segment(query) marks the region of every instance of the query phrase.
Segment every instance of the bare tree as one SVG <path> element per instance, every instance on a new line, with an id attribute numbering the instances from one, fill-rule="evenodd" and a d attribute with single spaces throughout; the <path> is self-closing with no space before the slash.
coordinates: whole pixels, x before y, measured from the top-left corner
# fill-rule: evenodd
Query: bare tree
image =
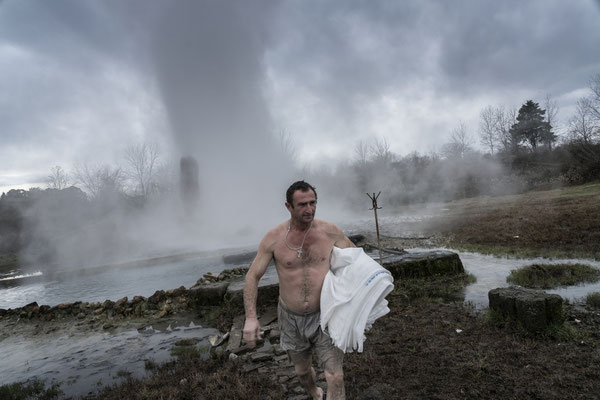
<path id="1" fill-rule="evenodd" d="M 112 168 L 106 165 L 102 166 L 91 166 L 86 163 L 75 165 L 75 170 L 74 177 L 76 182 L 82 185 L 85 190 L 89 193 L 92 198 L 97 198 L 102 192 L 109 191 L 118 192 L 122 190 L 123 182 L 123 174 L 121 168 Z"/>
<path id="2" fill-rule="evenodd" d="M 358 165 L 363 167 L 367 164 L 369 157 L 369 155 L 370 151 L 369 146 L 366 141 L 363 140 L 359 140 L 356 144 L 354 148 L 355 159 Z"/>
<path id="3" fill-rule="evenodd" d="M 571 139 L 577 141 L 583 142 L 585 144 L 593 143 L 600 135 L 600 122 L 594 118 L 593 109 L 591 106 L 591 99 L 584 97 L 577 101 L 575 114 L 570 118 L 568 131 Z"/>
<path id="4" fill-rule="evenodd" d="M 556 102 L 549 93 L 545 95 L 544 101 L 544 105 L 546 112 L 546 121 L 550 126 L 550 130 L 546 136 L 545 141 L 550 151 L 553 142 L 556 141 L 557 137 L 552 131 L 552 129 L 556 130 L 557 119 L 557 115 L 559 111 L 559 108 Z"/>
<path id="5" fill-rule="evenodd" d="M 466 127 L 463 122 L 459 122 L 459 124 L 456 128 L 452 130 L 451 135 L 450 141 L 442 146 L 442 154 L 447 158 L 463 158 L 469 153 L 473 151 L 473 141 L 472 137 L 468 133 Z"/>
<path id="6" fill-rule="evenodd" d="M 555 123 L 557 122 L 556 118 L 559 110 L 559 108 L 556 102 L 550 94 L 546 94 L 544 101 L 544 105 L 546 112 L 546 120 L 550 125 L 554 127 Z"/>
<path id="7" fill-rule="evenodd" d="M 494 155 L 499 143 L 499 130 L 498 121 L 496 115 L 496 110 L 491 106 L 487 106 L 480 112 L 479 135 L 481 144 L 487 149 L 489 149 L 491 155 Z"/>
<path id="8" fill-rule="evenodd" d="M 156 188 L 156 173 L 159 156 L 158 146 L 154 143 L 145 142 L 143 143 L 130 145 L 125 150 L 125 160 L 127 164 L 126 174 L 134 183 L 136 193 L 146 199 Z"/>
<path id="9" fill-rule="evenodd" d="M 60 166 L 56 166 L 51 168 L 51 172 L 47 179 L 48 188 L 60 190 L 67 188 L 69 184 L 69 178 L 67 173 Z"/>
<path id="10" fill-rule="evenodd" d="M 511 152 L 513 145 L 513 140 L 510 134 L 510 129 L 517 121 L 518 110 L 515 108 L 505 109 L 503 105 L 496 107 L 495 111 L 496 115 L 496 122 L 498 131 L 498 135 L 499 141 L 502 147 L 505 152 Z"/>
<path id="11" fill-rule="evenodd" d="M 371 155 L 373 161 L 378 164 L 387 165 L 393 161 L 393 155 L 390 149 L 390 145 L 387 138 L 377 138 L 374 142 L 369 148 Z"/>
<path id="12" fill-rule="evenodd" d="M 589 98 L 589 110 L 592 116 L 596 121 L 600 123 L 600 72 L 591 78 L 589 84 L 592 93 Z"/>

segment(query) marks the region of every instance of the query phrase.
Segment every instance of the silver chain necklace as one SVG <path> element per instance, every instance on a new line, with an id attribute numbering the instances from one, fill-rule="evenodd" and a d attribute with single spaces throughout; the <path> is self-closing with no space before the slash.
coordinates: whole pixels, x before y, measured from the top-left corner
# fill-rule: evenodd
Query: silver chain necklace
<path id="1" fill-rule="evenodd" d="M 284 239 L 287 248 L 293 251 L 296 251 L 298 254 L 297 258 L 301 258 L 303 245 L 309 232 L 312 227 L 312 220 L 311 222 L 308 229 L 305 234 L 300 247 L 296 248 L 294 248 L 289 245 L 287 240 L 289 233 L 291 229 L 291 221 L 288 226 L 288 230 L 286 234 L 285 241 Z"/>

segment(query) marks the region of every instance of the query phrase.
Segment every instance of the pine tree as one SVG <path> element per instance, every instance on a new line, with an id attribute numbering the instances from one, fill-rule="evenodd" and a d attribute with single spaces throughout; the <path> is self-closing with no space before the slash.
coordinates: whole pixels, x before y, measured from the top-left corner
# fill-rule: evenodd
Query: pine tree
<path id="1" fill-rule="evenodd" d="M 513 142 L 517 145 L 526 144 L 532 151 L 536 151 L 539 144 L 547 144 L 550 149 L 552 144 L 556 140 L 556 136 L 552 131 L 551 125 L 546 121 L 544 116 L 546 111 L 540 108 L 538 103 L 528 100 L 519 110 L 516 123 L 510 128 L 510 134 Z"/>

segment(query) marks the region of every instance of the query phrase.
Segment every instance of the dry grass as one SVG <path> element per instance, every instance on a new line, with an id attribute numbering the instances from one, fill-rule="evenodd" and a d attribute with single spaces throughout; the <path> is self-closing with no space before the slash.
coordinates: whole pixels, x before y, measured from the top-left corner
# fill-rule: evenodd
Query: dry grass
<path id="1" fill-rule="evenodd" d="M 600 185 L 595 185 L 543 192 L 534 192 L 519 196 L 508 196 L 496 198 L 472 199 L 450 205 L 451 211 L 449 215 L 435 219 L 433 229 L 447 239 L 449 245 L 456 247 L 470 246 L 472 250 L 493 248 L 497 252 L 501 249 L 514 252 L 527 251 L 531 254 L 538 254 L 542 255 L 559 252 L 565 255 L 575 255 L 600 258 L 600 213 L 597 208 L 600 203 L 600 195 L 597 190 Z"/>

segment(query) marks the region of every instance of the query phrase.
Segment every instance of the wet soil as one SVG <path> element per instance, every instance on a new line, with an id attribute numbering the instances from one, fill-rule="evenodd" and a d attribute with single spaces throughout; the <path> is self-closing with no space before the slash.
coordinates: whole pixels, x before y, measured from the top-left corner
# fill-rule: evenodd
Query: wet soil
<path id="1" fill-rule="evenodd" d="M 399 296 L 391 295 L 391 313 L 376 323 L 368 336 L 364 353 L 348 355 L 346 366 L 346 385 L 349 398 L 370 398 L 366 395 L 377 391 L 381 396 L 376 398 L 421 399 L 597 399 L 600 388 L 600 311 L 570 308 L 567 314 L 575 332 L 571 338 L 562 341 L 540 337 L 530 337 L 515 327 L 508 326 L 500 327 L 486 322 L 482 314 L 476 314 L 462 303 L 442 303 L 423 300 L 408 303 L 399 301 Z"/>

